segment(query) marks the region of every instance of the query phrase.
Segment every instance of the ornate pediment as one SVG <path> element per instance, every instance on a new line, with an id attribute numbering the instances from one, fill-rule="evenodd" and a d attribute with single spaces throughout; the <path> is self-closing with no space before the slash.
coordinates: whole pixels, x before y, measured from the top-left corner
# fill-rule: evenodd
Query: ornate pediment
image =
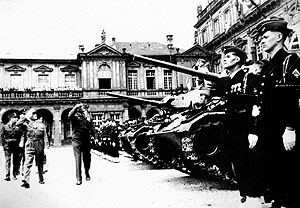
<path id="1" fill-rule="evenodd" d="M 16 65 L 13 65 L 4 69 L 7 71 L 16 72 L 23 72 L 27 69 L 20 66 Z"/>
<path id="2" fill-rule="evenodd" d="M 127 65 L 127 67 L 136 68 L 140 67 L 142 65 L 140 63 L 133 61 L 131 63 L 130 61 Z"/>
<path id="3" fill-rule="evenodd" d="M 53 70 L 53 69 L 44 65 L 42 65 L 33 69 L 35 72 L 42 72 L 43 73 L 48 72 L 52 72 Z"/>
<path id="4" fill-rule="evenodd" d="M 68 65 L 62 68 L 59 69 L 63 72 L 67 72 L 70 73 L 79 71 L 79 67 L 71 66 L 72 65 Z"/>
<path id="5" fill-rule="evenodd" d="M 112 56 L 121 55 L 121 53 L 113 48 L 105 44 L 101 44 L 91 51 L 87 53 L 87 56 Z"/>

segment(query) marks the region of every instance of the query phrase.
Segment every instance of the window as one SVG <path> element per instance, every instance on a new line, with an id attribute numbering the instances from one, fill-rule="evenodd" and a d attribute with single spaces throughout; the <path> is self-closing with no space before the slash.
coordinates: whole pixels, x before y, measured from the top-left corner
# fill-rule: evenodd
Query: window
<path id="1" fill-rule="evenodd" d="M 128 89 L 131 90 L 137 90 L 137 84 L 138 80 L 137 75 L 137 70 L 128 70 Z"/>
<path id="2" fill-rule="evenodd" d="M 38 88 L 47 89 L 45 88 L 50 88 L 50 86 L 49 75 L 47 74 L 39 74 L 38 77 Z"/>
<path id="3" fill-rule="evenodd" d="M 23 83 L 21 74 L 11 74 L 10 77 L 10 88 L 19 89 L 23 89 Z"/>
<path id="4" fill-rule="evenodd" d="M 228 9 L 224 11 L 224 31 L 227 32 L 231 25 L 231 20 L 230 9 Z"/>
<path id="5" fill-rule="evenodd" d="M 216 18 L 213 23 L 214 35 L 215 36 L 219 34 L 220 32 L 219 25 L 220 27 L 219 22 L 219 18 Z"/>
<path id="6" fill-rule="evenodd" d="M 155 70 L 147 70 L 146 73 L 146 79 L 147 85 L 147 89 L 155 89 Z"/>
<path id="7" fill-rule="evenodd" d="M 164 70 L 164 89 L 172 89 L 172 71 L 170 70 Z"/>
<path id="8" fill-rule="evenodd" d="M 98 71 L 98 75 L 99 89 L 111 89 L 111 79 L 112 75 L 111 74 L 111 70 L 109 66 L 110 65 L 104 64 L 103 64 L 99 67 Z"/>
<path id="9" fill-rule="evenodd" d="M 208 41 L 208 33 L 207 28 L 206 28 L 202 30 L 202 40 L 203 44 L 207 43 Z"/>
<path id="10" fill-rule="evenodd" d="M 65 74 L 65 87 L 76 87 L 76 79 L 75 74 Z"/>
<path id="11" fill-rule="evenodd" d="M 120 118 L 120 113 L 113 112 L 111 113 L 110 114 L 110 119 L 113 120 L 118 121 Z"/>
<path id="12" fill-rule="evenodd" d="M 197 86 L 198 81 L 198 77 L 192 77 L 192 88 L 196 88 Z"/>
<path id="13" fill-rule="evenodd" d="M 94 112 L 92 113 L 93 123 L 95 127 L 100 127 L 101 123 L 104 118 L 104 112 Z"/>

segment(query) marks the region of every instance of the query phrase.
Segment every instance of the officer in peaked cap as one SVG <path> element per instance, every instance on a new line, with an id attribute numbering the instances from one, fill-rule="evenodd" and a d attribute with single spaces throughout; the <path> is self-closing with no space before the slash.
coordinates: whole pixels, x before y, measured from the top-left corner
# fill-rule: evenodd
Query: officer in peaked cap
<path id="1" fill-rule="evenodd" d="M 296 130 L 299 125 L 298 115 L 299 107 L 299 96 L 295 87 L 300 84 L 300 64 L 299 57 L 295 54 L 288 53 L 284 48 L 284 42 L 292 30 L 287 27 L 287 23 L 284 19 L 273 17 L 258 24 L 256 28 L 258 36 L 261 36 L 261 45 L 263 50 L 269 55 L 270 59 L 263 67 L 260 73 L 260 80 L 258 88 L 260 92 L 260 102 L 255 114 L 257 117 L 257 130 L 256 134 L 262 146 L 264 167 L 263 176 L 267 193 L 264 200 L 273 199 L 272 207 L 288 206 L 299 207 L 299 185 L 300 187 L 299 178 L 299 152 L 298 141 L 296 144 Z"/>
<path id="2" fill-rule="evenodd" d="M 274 17 L 270 17 L 272 18 L 263 21 L 256 26 L 257 31 L 260 36 L 264 34 L 265 32 L 270 31 L 276 31 L 280 32 L 286 37 L 293 32 L 293 30 L 288 28 L 287 26 L 287 22 L 282 18 Z"/>

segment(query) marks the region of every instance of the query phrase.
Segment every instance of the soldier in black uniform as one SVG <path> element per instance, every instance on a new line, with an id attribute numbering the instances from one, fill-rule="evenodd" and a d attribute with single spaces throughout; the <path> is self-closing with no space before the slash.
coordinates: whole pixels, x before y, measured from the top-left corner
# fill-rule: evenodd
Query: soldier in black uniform
<path id="1" fill-rule="evenodd" d="M 247 196 L 252 198 L 250 199 L 260 204 L 260 198 L 262 195 L 262 190 L 260 190 L 258 173 L 260 169 L 259 148 L 257 144 L 258 137 L 252 134 L 251 123 L 255 121 L 251 115 L 253 105 L 256 99 L 253 95 L 254 90 L 251 86 L 247 84 L 247 80 L 252 80 L 252 74 L 248 74 L 247 70 L 242 67 L 247 58 L 247 54 L 239 48 L 234 46 L 229 46 L 224 48 L 224 68 L 227 72 L 228 77 L 225 77 L 221 83 L 217 87 L 218 93 L 225 94 L 226 102 L 226 120 L 225 124 L 228 130 L 228 138 L 225 145 L 227 153 L 232 161 L 236 175 L 242 203 L 246 202 Z"/>
<path id="2" fill-rule="evenodd" d="M 300 62 L 299 57 L 295 54 L 289 54 L 284 48 L 284 43 L 291 30 L 287 28 L 287 22 L 279 18 L 273 18 L 264 21 L 257 25 L 256 29 L 261 37 L 261 44 L 264 51 L 268 54 L 270 59 L 261 70 L 260 77 L 260 102 L 258 107 L 257 126 L 257 133 L 259 140 L 262 144 L 265 172 L 264 178 L 266 189 L 268 192 L 267 196 L 271 197 L 274 201 L 271 207 L 280 207 L 283 205 L 289 207 L 300 207 L 299 200 L 300 192 L 299 175 L 299 149 L 296 145 L 296 128 L 299 123 L 297 116 L 299 109 L 299 98 L 297 90 L 294 86 L 300 84 Z"/>

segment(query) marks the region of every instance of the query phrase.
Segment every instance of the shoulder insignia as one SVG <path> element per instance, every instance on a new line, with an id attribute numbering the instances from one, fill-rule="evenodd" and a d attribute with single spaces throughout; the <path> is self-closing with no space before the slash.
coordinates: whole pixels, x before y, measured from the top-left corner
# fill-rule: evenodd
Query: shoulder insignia
<path id="1" fill-rule="evenodd" d="M 296 69 L 291 73 L 297 78 L 299 78 L 300 76 L 300 72 Z"/>

